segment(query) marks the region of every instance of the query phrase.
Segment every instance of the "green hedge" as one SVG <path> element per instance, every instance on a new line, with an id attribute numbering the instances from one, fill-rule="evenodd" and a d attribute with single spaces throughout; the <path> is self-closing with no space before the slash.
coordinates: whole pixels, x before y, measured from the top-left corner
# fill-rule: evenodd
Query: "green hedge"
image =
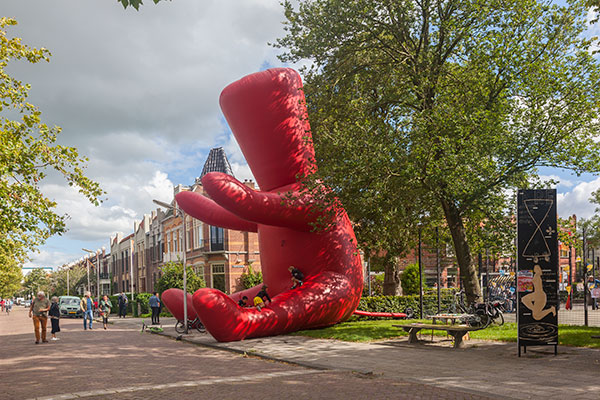
<path id="1" fill-rule="evenodd" d="M 370 312 L 393 312 L 400 313 L 405 312 L 408 308 L 412 308 L 413 312 L 418 316 L 420 311 L 418 295 L 411 295 L 407 296 L 379 296 L 365 297 L 361 298 L 358 308 L 358 310 Z M 423 296 L 424 316 L 429 315 L 437 314 L 437 295 L 428 294 Z M 450 309 L 454 301 L 454 291 L 451 289 L 443 289 L 441 295 L 441 311 L 445 312 Z M 360 319 L 377 319 L 370 317 L 357 317 Z"/>

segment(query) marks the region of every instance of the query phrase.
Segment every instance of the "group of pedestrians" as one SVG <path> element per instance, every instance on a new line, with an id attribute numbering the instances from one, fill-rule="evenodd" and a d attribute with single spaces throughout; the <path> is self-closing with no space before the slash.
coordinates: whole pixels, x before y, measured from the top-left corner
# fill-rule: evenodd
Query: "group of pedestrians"
<path id="1" fill-rule="evenodd" d="M 82 299 L 80 303 L 80 307 L 83 313 L 83 324 L 84 330 L 92 330 L 94 317 L 93 312 L 96 304 L 93 299 L 89 290 Z M 99 310 L 99 314 L 102 319 L 103 327 L 104 330 L 107 330 L 108 325 L 108 321 L 109 315 L 113 307 L 112 303 L 106 294 L 103 297 L 97 305 L 97 309 Z"/>
<path id="2" fill-rule="evenodd" d="M 32 300 L 29 312 L 29 317 L 32 318 L 34 326 L 35 344 L 43 343 L 47 343 L 47 324 L 49 316 L 51 323 L 51 340 L 55 341 L 60 339 L 56 335 L 60 330 L 60 312 L 59 299 L 55 296 L 49 301 L 43 291 L 39 291 L 36 297 Z M 99 303 L 94 302 L 89 290 L 81 300 L 80 307 L 83 313 L 83 324 L 84 330 L 92 330 L 94 317 L 93 312 L 96 304 L 103 323 L 103 330 L 108 329 L 108 318 L 113 306 L 107 295 L 103 296 Z"/>
<path id="3" fill-rule="evenodd" d="M 5 298 L 7 299 L 1 298 L 0 299 L 0 311 L 2 312 L 6 312 L 8 315 L 11 312 L 14 301 L 10 298 Z"/>

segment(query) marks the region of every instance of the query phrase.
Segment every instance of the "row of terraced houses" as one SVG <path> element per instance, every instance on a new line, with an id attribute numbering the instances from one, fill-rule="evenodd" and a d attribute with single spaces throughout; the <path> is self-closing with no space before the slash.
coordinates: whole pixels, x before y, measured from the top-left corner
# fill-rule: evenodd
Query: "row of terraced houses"
<path id="1" fill-rule="evenodd" d="M 184 228 L 182 216 L 173 209 L 164 209 L 158 208 L 134 223 L 133 231 L 126 235 L 119 233 L 110 238 L 110 246 L 99 254 L 85 260 L 94 270 L 99 260 L 100 266 L 98 275 L 101 294 L 112 294 L 122 292 L 152 292 L 162 275 L 161 266 L 168 262 L 179 262 L 183 261 L 184 243 L 184 234 L 186 237 L 186 265 L 204 277 L 206 285 L 230 294 L 241 289 L 240 276 L 250 266 L 256 270 L 260 270 L 260 260 L 257 234 L 253 232 L 242 232 L 208 225 L 191 217 L 186 217 L 186 223 Z M 170 204 L 176 209 L 175 195 L 182 191 L 191 191 L 204 194 L 201 180 L 204 175 L 210 172 L 221 172 L 233 175 L 231 167 L 223 148 L 215 148 L 210 151 L 200 176 L 191 186 L 176 185 Z M 254 188 L 254 181 L 244 181 L 247 186 Z M 92 286 L 91 293 L 96 293 L 97 287 Z"/>

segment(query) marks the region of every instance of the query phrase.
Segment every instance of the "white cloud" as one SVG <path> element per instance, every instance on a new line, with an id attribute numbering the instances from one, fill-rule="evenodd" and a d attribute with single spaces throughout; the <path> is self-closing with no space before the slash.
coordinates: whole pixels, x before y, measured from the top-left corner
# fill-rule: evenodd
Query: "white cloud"
<path id="1" fill-rule="evenodd" d="M 569 188 L 574 186 L 574 182 L 571 181 L 567 179 L 562 178 L 556 175 L 540 175 L 539 177 L 541 181 L 552 181 L 557 182 L 557 188 L 560 187 Z"/>
<path id="2" fill-rule="evenodd" d="M 590 203 L 589 199 L 590 199 L 592 193 L 600 188 L 600 178 L 598 178 L 588 182 L 582 182 L 576 185 L 570 192 L 560 193 L 558 194 L 557 199 L 558 212 L 561 217 L 566 217 L 575 214 L 580 218 L 588 218 L 592 216 L 597 205 Z"/>
<path id="3" fill-rule="evenodd" d="M 108 244 L 109 238 L 117 232 L 129 232 L 133 230 L 134 221 L 142 218 L 144 213 L 148 213 L 154 208 L 153 199 L 171 199 L 173 195 L 173 185 L 165 173 L 158 171 L 148 171 L 148 175 L 132 174 L 128 175 L 119 180 L 103 183 L 104 187 L 110 200 L 97 207 L 88 202 L 75 188 L 64 185 L 50 184 L 41 186 L 42 191 L 50 198 L 58 200 L 57 213 L 62 214 L 68 214 L 70 218 L 67 223 L 68 232 L 63 236 L 68 239 L 93 242 L 104 241 Z"/>
<path id="4" fill-rule="evenodd" d="M 32 255 L 32 260 L 24 264 L 25 268 L 37 267 L 56 266 L 65 264 L 72 261 L 76 258 L 79 258 L 81 254 L 67 253 L 59 251 L 54 251 L 40 250 L 39 252 Z"/>

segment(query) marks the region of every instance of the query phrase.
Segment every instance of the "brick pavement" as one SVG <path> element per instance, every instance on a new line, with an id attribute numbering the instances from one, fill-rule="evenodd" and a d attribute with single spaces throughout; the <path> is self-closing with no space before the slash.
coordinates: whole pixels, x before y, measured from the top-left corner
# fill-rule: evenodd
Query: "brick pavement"
<path id="1" fill-rule="evenodd" d="M 476 340 L 468 341 L 465 349 L 452 349 L 449 342 L 437 341 L 435 345 L 409 345 L 405 338 L 373 343 L 351 343 L 294 336 L 284 336 L 246 340 L 241 342 L 219 343 L 209 336 L 193 333 L 183 338 L 192 342 L 213 348 L 219 348 L 317 367 L 371 373 L 393 381 L 412 382 L 484 396 L 526 399 L 563 399 L 567 398 L 588 399 L 600 399 L 600 351 L 595 349 L 576 348 L 559 346 L 559 356 L 553 356 L 553 348 L 547 347 L 529 348 L 527 354 L 518 359 L 516 344 Z M 166 328 L 165 334 L 176 335 L 172 328 Z"/>
<path id="2" fill-rule="evenodd" d="M 390 378 L 376 374 L 365 375 L 341 370 L 324 371 L 286 363 L 270 361 L 168 339 L 162 336 L 139 332 L 141 320 L 118 320 L 105 332 L 98 323 L 93 331 L 83 331 L 81 319 L 61 319 L 60 341 L 35 346 L 31 322 L 24 307 L 17 307 L 11 316 L 0 316 L 0 400 L 14 400 L 39 398 L 52 399 L 86 398 L 95 399 L 172 399 L 195 398 L 218 399 L 335 399 L 339 398 L 400 399 L 479 399 L 490 398 L 463 390 L 441 388 L 435 385 Z"/>

